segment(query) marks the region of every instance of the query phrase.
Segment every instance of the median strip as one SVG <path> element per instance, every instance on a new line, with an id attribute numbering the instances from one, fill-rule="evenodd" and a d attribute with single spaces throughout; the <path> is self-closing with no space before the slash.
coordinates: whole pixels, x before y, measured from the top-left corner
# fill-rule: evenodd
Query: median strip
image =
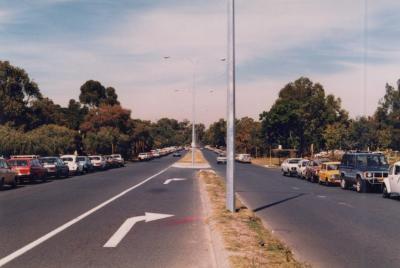
<path id="1" fill-rule="evenodd" d="M 225 184 L 222 178 L 216 175 L 215 171 L 209 170 L 201 170 L 198 175 L 199 176 L 202 190 L 203 200 L 209 204 L 204 207 L 210 207 L 208 222 L 215 231 L 221 235 L 228 258 L 231 266 L 235 267 L 309 267 L 309 265 L 300 262 L 295 259 L 290 249 L 280 241 L 272 235 L 271 231 L 267 230 L 263 225 L 261 221 L 252 211 L 247 208 L 238 200 L 238 212 L 233 214 L 226 210 L 225 203 Z"/>

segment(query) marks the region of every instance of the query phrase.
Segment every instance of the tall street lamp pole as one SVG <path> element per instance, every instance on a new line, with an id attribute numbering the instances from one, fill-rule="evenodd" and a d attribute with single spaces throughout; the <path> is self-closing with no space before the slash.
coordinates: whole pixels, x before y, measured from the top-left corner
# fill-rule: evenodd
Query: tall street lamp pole
<path id="1" fill-rule="evenodd" d="M 235 185 L 234 181 L 235 169 L 235 79 L 236 81 L 235 72 L 235 0 L 228 0 L 228 40 L 227 75 L 228 83 L 227 96 L 227 159 L 226 182 L 226 207 L 230 212 L 235 212 L 236 208 L 235 203 Z"/>

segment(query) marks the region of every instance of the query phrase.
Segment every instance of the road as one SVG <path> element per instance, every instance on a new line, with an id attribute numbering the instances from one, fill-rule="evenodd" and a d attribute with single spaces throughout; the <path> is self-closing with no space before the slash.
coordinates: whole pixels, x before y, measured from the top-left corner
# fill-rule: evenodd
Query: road
<path id="1" fill-rule="evenodd" d="M 129 164 L 124 168 L 112 170 L 22 187 L 17 189 L 0 192 L 0 263 L 9 257 L 3 267 L 178 267 L 214 267 L 213 254 L 207 229 L 203 219 L 203 212 L 195 171 L 188 169 L 177 169 L 169 166 L 176 160 L 171 156 L 147 162 Z M 136 223 L 115 247 L 103 247 L 116 232 L 127 219 L 132 218 Z M 143 217 L 146 212 L 166 214 L 173 216 L 148 222 Z M 166 180 L 174 178 L 186 179 L 164 184 Z M 29 250 L 20 252 L 28 246 Z"/>
<path id="2" fill-rule="evenodd" d="M 380 194 L 359 194 L 349 190 L 342 190 L 337 187 L 328 187 L 310 183 L 293 177 L 283 177 L 279 170 L 246 164 L 237 164 L 236 172 L 237 178 L 236 190 L 247 205 L 261 217 L 271 230 L 288 244 L 302 260 L 307 261 L 315 267 L 400 267 L 400 234 L 399 230 L 400 216 L 400 201 L 383 199 Z M 204 150 L 205 156 L 212 166 L 220 175 L 225 176 L 225 165 L 216 165 L 216 155 L 212 152 Z"/>

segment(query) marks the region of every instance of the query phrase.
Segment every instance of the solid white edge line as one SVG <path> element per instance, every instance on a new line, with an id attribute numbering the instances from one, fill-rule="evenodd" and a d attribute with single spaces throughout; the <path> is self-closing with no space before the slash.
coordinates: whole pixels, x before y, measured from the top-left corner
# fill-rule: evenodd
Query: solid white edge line
<path id="1" fill-rule="evenodd" d="M 37 246 L 49 239 L 78 222 L 87 217 L 95 212 L 100 209 L 131 191 L 139 187 L 145 183 L 167 171 L 171 166 L 168 167 L 155 174 L 139 183 L 125 190 L 119 194 L 111 198 L 77 217 L 62 225 L 52 231 L 32 242 L 12 253 L 0 259 L 0 267 L 1 267 L 18 257 Z"/>

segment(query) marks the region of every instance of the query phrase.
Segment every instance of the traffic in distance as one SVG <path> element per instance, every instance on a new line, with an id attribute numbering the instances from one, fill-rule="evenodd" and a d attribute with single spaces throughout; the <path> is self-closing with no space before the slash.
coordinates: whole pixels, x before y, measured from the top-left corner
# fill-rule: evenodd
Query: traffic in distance
<path id="1" fill-rule="evenodd" d="M 20 184 L 36 182 L 45 182 L 51 178 L 67 178 L 71 176 L 77 176 L 97 171 L 104 171 L 110 169 L 124 167 L 126 162 L 121 154 L 101 155 L 80 155 L 70 154 L 72 155 L 50 156 L 28 155 L 13 155 L 7 158 L 0 156 L 0 190 L 6 187 L 16 188 Z M 138 155 L 138 161 L 147 161 L 165 156 L 172 153 L 176 156 L 181 156 L 182 147 L 173 146 L 160 149 L 156 149 Z"/>

